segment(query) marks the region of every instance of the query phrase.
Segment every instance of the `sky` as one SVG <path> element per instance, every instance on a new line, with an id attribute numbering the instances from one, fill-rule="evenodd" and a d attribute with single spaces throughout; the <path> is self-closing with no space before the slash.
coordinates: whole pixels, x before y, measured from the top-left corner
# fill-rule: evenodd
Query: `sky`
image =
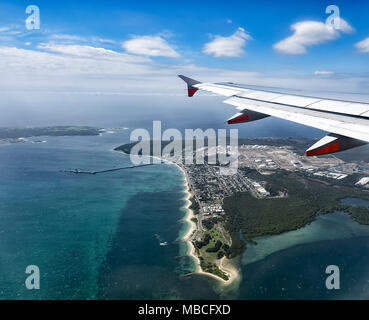
<path id="1" fill-rule="evenodd" d="M 183 74 L 201 81 L 228 81 L 247 84 L 268 85 L 353 94 L 369 94 L 369 23 L 367 16 L 369 5 L 367 1 L 199 1 L 195 3 L 184 1 L 80 1 L 76 0 L 32 1 L 0 1 L 0 84 L 2 117 L 0 125 L 30 123 L 33 115 L 54 121 L 60 117 L 67 122 L 66 114 L 73 115 L 91 113 L 91 118 L 98 113 L 98 107 L 86 108 L 85 104 L 93 105 L 97 100 L 106 105 L 113 102 L 127 109 L 137 103 L 147 108 L 153 102 L 172 108 L 186 108 L 190 102 L 184 102 L 185 86 L 175 75 Z M 38 6 L 41 25 L 31 24 L 35 11 L 25 12 L 29 5 Z M 207 103 L 202 100 L 190 100 L 195 107 Z M 335 10 L 326 12 L 327 7 L 332 4 L 336 6 Z M 206 108 L 215 104 L 212 98 Z"/>

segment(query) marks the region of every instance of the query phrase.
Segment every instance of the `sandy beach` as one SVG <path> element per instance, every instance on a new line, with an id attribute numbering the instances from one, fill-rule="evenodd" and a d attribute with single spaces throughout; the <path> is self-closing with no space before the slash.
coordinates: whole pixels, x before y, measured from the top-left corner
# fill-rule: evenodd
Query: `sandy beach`
<path id="1" fill-rule="evenodd" d="M 236 266 L 225 257 L 220 260 L 218 265 L 221 270 L 228 274 L 229 280 L 225 280 L 213 274 L 203 271 L 200 265 L 200 261 L 196 253 L 195 248 L 191 240 L 191 237 L 197 228 L 196 223 L 191 219 L 196 217 L 194 213 L 190 208 L 191 204 L 192 204 L 190 200 L 192 196 L 189 186 L 189 182 L 187 174 L 183 167 L 177 163 L 168 160 L 157 158 L 169 164 L 175 165 L 182 173 L 184 178 L 185 188 L 186 186 L 185 192 L 186 196 L 184 200 L 186 201 L 185 208 L 187 212 L 183 220 L 188 223 L 189 227 L 187 231 L 184 235 L 181 240 L 186 241 L 188 250 L 186 254 L 194 259 L 196 263 L 196 268 L 195 273 L 202 274 L 213 278 L 217 280 L 224 285 L 229 285 L 240 277 L 240 272 Z M 130 155 L 120 150 L 111 150 L 120 152 L 126 155 Z M 150 157 L 155 158 L 154 155 Z"/>
<path id="2" fill-rule="evenodd" d="M 178 167 L 181 171 L 183 175 L 185 180 L 186 190 L 185 189 L 186 197 L 186 203 L 185 207 L 187 211 L 184 221 L 189 224 L 189 228 L 185 235 L 183 236 L 182 240 L 186 241 L 188 248 L 187 255 L 191 256 L 196 262 L 196 273 L 205 275 L 213 278 L 219 281 L 224 285 L 228 285 L 234 282 L 240 276 L 239 271 L 225 256 L 220 260 L 219 265 L 220 269 L 228 274 L 229 280 L 225 280 L 213 274 L 203 271 L 200 265 L 200 261 L 197 255 L 196 256 L 195 248 L 191 240 L 190 240 L 192 235 L 197 229 L 196 223 L 191 220 L 195 217 L 194 212 L 190 209 L 191 203 L 190 199 L 192 195 L 190 191 L 189 186 L 188 177 L 186 172 L 181 166 L 176 163 L 170 162 Z"/>

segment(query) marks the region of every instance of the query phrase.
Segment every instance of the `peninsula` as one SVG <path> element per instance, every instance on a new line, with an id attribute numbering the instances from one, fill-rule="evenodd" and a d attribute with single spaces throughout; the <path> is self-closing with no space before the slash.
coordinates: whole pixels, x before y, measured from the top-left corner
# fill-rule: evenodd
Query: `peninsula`
<path id="1" fill-rule="evenodd" d="M 233 176 L 222 176 L 218 165 L 202 164 L 185 164 L 182 159 L 164 158 L 162 160 L 172 162 L 182 170 L 187 186 L 187 212 L 186 221 L 191 225 L 184 238 L 189 244 L 189 253 L 197 262 L 197 272 L 213 276 L 226 285 L 238 278 L 238 266 L 234 259 L 241 255 L 247 248 L 248 243 L 255 243 L 255 237 L 278 234 L 300 228 L 310 223 L 320 214 L 326 214 L 339 210 L 350 214 L 353 219 L 362 224 L 369 224 L 369 208 L 345 205 L 340 199 L 351 197 L 369 200 L 369 165 L 362 161 L 344 161 L 334 156 L 308 158 L 303 156 L 304 144 L 309 145 L 312 140 L 266 139 L 241 139 L 239 145 L 239 168 Z M 120 146 L 114 150 L 129 154 L 135 143 Z M 163 147 L 170 142 L 162 142 Z"/>
<path id="2" fill-rule="evenodd" d="M 25 138 L 33 137 L 48 136 L 95 136 L 100 134 L 104 132 L 104 129 L 86 126 L 50 126 L 46 127 L 0 127 L 0 144 L 14 143 L 19 142 L 24 142 Z"/>

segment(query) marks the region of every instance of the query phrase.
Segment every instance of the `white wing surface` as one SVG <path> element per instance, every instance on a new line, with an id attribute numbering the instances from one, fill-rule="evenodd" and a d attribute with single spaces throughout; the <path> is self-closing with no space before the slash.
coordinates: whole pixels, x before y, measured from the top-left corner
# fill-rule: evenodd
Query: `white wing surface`
<path id="1" fill-rule="evenodd" d="M 369 104 L 356 102 L 315 97 L 286 93 L 283 89 L 273 88 L 261 89 L 255 86 L 242 86 L 231 83 L 202 83 L 181 75 L 179 77 L 187 83 L 188 89 L 188 95 L 192 97 L 198 89 L 229 97 L 223 102 L 236 106 L 240 112 L 228 120 L 228 124 L 248 122 L 258 120 L 268 116 L 272 116 L 291 121 L 326 131 L 330 133 L 306 151 L 308 156 L 325 154 L 337 152 L 353 148 L 365 144 L 369 142 Z"/>

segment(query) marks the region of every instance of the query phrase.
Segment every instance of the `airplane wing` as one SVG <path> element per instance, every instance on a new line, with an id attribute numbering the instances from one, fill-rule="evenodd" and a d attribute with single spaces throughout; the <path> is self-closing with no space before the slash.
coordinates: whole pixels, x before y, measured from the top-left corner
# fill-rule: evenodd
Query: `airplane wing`
<path id="1" fill-rule="evenodd" d="M 229 124 L 248 122 L 258 120 L 270 116 L 272 116 L 309 126 L 329 132 L 329 134 L 310 147 L 306 152 L 306 156 L 312 156 L 332 153 L 346 150 L 369 143 L 369 103 L 361 103 L 350 101 L 320 98 L 295 94 L 284 93 L 282 89 L 275 88 L 261 89 L 255 86 L 242 86 L 231 83 L 202 83 L 179 74 L 179 77 L 187 83 L 188 91 L 188 96 L 192 97 L 198 90 L 202 90 L 228 97 L 224 102 L 235 106 L 240 111 L 228 120 Z"/>

